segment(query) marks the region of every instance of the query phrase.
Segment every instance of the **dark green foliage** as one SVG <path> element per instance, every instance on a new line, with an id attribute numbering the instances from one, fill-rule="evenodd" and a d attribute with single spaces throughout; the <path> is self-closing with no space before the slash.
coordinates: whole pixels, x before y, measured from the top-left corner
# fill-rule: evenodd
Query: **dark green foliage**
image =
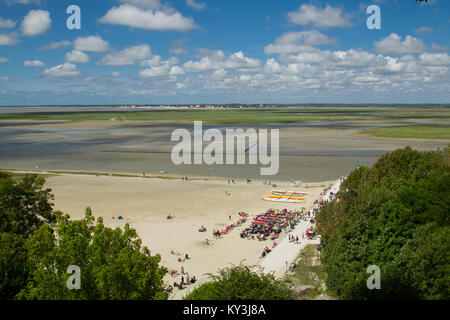
<path id="1" fill-rule="evenodd" d="M 407 147 L 382 156 L 372 169 L 363 168 L 353 171 L 343 183 L 339 194 L 340 200 L 326 205 L 322 208 L 317 217 L 318 231 L 322 234 L 323 252 L 323 259 L 328 275 L 327 287 L 341 296 L 350 299 L 449 299 L 449 252 L 450 240 L 449 235 L 450 171 L 446 152 L 419 152 Z M 378 265 L 381 270 L 381 290 L 367 290 L 366 283 L 369 276 L 366 272 L 368 265 Z"/>
<path id="2" fill-rule="evenodd" d="M 164 286 L 162 278 L 167 271 L 159 266 L 160 255 L 152 256 L 146 247 L 141 248 L 141 241 L 134 230 L 129 228 L 128 223 L 123 231 L 118 228 L 114 230 L 104 226 L 100 217 L 95 224 L 93 215 L 88 207 L 84 220 L 70 221 L 69 216 L 58 213 L 56 223 L 42 225 L 25 244 L 28 250 L 28 266 L 31 271 L 30 278 L 25 289 L 19 294 L 18 298 L 31 299 L 92 299 L 96 300 L 111 299 L 167 299 L 169 291 Z M 70 274 L 66 272 L 69 265 L 76 265 L 80 267 L 81 273 L 81 290 L 69 290 L 66 284 Z"/>
<path id="3" fill-rule="evenodd" d="M 13 299 L 15 295 L 19 292 L 26 282 L 28 275 L 26 264 L 27 256 L 27 252 L 24 246 L 27 238 L 44 223 L 56 220 L 52 210 L 52 205 L 50 202 L 53 198 L 50 189 L 43 189 L 45 180 L 35 175 L 27 175 L 19 181 L 17 181 L 7 173 L 0 172 L 0 285 L 0 299 Z"/>
<path id="4" fill-rule="evenodd" d="M 22 288 L 25 285 L 28 274 L 26 267 L 27 252 L 24 247 L 24 238 L 16 234 L 3 232 L 4 233 L 0 233 L 0 300 L 8 299 L 12 299 Z"/>
<path id="5" fill-rule="evenodd" d="M 49 202 L 54 199 L 50 189 L 42 189 L 46 180 L 36 175 L 26 175 L 21 181 L 17 182 L 10 176 L 5 173 L 0 173 L 0 232 L 9 232 L 26 237 L 28 237 L 44 223 L 54 221 L 55 217 L 52 211 L 52 204 Z"/>
<path id="6" fill-rule="evenodd" d="M 208 275 L 212 278 L 212 282 L 208 282 L 193 290 L 188 296 L 183 299 L 187 300 L 290 300 L 294 298 L 293 293 L 289 288 L 287 283 L 275 279 L 272 274 L 267 275 L 257 272 L 253 272 L 248 266 L 241 265 L 220 269 L 217 275 Z"/>
<path id="7" fill-rule="evenodd" d="M 53 197 L 51 190 L 43 188 L 45 180 L 37 175 L 26 175 L 21 180 L 15 179 L 6 173 L 0 172 L 0 299 L 167 299 L 169 292 L 164 286 L 162 278 L 167 271 L 159 266 L 160 259 L 159 255 L 151 256 L 147 247 L 141 247 L 141 241 L 134 230 L 126 225 L 123 231 L 118 228 L 113 230 L 104 226 L 102 219 L 98 219 L 96 225 L 90 209 L 86 209 L 86 217 L 81 220 L 69 221 L 69 216 L 53 212 L 51 201 Z M 81 270 L 81 290 L 68 290 L 66 282 L 70 274 L 66 272 L 69 265 L 78 265 Z"/>

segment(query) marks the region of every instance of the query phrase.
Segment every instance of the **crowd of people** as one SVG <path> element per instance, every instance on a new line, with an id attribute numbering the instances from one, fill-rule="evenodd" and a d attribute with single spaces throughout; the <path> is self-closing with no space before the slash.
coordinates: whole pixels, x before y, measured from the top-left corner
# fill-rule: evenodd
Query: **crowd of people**
<path id="1" fill-rule="evenodd" d="M 213 236 L 217 238 L 228 233 L 236 227 L 240 226 L 247 221 L 247 220 L 249 216 L 247 213 L 243 212 L 239 212 L 240 219 L 234 223 L 230 224 L 231 225 L 226 226 L 226 228 L 222 230 L 213 230 Z M 229 217 L 230 221 L 231 219 L 231 214 Z"/>
<path id="2" fill-rule="evenodd" d="M 258 215 L 254 218 L 249 228 L 244 229 L 240 234 L 241 238 L 264 240 L 269 239 L 273 240 L 278 238 L 282 230 L 288 227 L 293 228 L 298 220 L 299 212 L 289 211 L 285 209 L 281 211 L 270 209 L 266 213 Z"/>
<path id="3" fill-rule="evenodd" d="M 174 288 L 177 288 L 181 290 L 185 288 L 185 286 L 195 283 L 197 280 L 195 276 L 189 277 L 189 273 L 185 272 L 184 266 L 180 266 L 180 272 L 177 271 L 179 270 L 173 269 L 169 270 L 169 274 L 173 277 L 177 277 L 181 274 L 181 278 L 179 283 L 175 281 L 173 285 Z M 184 255 L 179 252 L 175 252 L 174 250 L 171 250 L 170 254 L 178 257 L 177 261 L 181 263 L 186 261 L 190 259 L 188 253 L 185 253 Z"/>

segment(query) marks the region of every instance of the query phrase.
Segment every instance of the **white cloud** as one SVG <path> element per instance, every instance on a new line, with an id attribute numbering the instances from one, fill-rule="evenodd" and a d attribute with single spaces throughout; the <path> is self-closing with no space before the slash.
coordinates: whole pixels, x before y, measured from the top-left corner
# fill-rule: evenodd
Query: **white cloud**
<path id="1" fill-rule="evenodd" d="M 51 44 L 44 46 L 38 48 L 41 50 L 53 50 L 68 46 L 72 45 L 73 44 L 69 41 L 58 41 L 60 42 L 56 42 L 50 43 Z"/>
<path id="2" fill-rule="evenodd" d="M 167 60 L 163 60 L 159 55 L 155 55 L 148 59 L 141 62 L 141 65 L 144 66 L 150 67 L 139 72 L 140 77 L 156 77 L 171 76 L 175 76 L 185 74 L 185 70 L 180 66 L 176 66 L 179 62 L 178 58 L 174 57 Z"/>
<path id="3" fill-rule="evenodd" d="M 101 65 L 111 65 L 118 66 L 131 65 L 135 64 L 140 61 L 147 59 L 151 57 L 151 49 L 149 45 L 139 45 L 130 47 L 120 51 L 111 53 L 104 56 L 99 63 Z"/>
<path id="4" fill-rule="evenodd" d="M 139 72 L 139 76 L 144 77 L 154 77 L 173 76 L 180 75 L 185 73 L 183 69 L 181 67 L 177 66 L 170 67 L 168 64 L 164 64 L 166 65 L 155 66 L 148 69 L 145 69 Z"/>
<path id="5" fill-rule="evenodd" d="M 80 63 L 85 63 L 89 62 L 90 59 L 88 55 L 81 51 L 75 50 L 74 50 L 71 52 L 66 53 L 65 60 L 69 62 Z"/>
<path id="6" fill-rule="evenodd" d="M 224 69 L 252 68 L 256 68 L 260 66 L 260 61 L 256 59 L 245 57 L 242 51 L 237 52 L 227 57 L 221 50 L 218 50 L 207 56 L 202 58 L 198 61 L 189 61 L 184 64 L 184 68 L 189 71 L 196 72 Z"/>
<path id="7" fill-rule="evenodd" d="M 11 79 L 12 78 L 2 76 L 1 78 L 0 76 L 0 81 L 10 81 Z"/>
<path id="8" fill-rule="evenodd" d="M 4 19 L 0 17 L 0 28 L 11 29 L 15 27 L 17 23 L 17 21 L 14 21 L 10 19 Z"/>
<path id="9" fill-rule="evenodd" d="M 80 75 L 79 71 L 74 64 L 70 63 L 63 63 L 65 64 L 58 65 L 54 67 L 45 69 L 42 74 L 46 76 L 57 77 L 75 77 Z"/>
<path id="10" fill-rule="evenodd" d="M 100 19 L 99 22 L 103 23 L 128 26 L 130 27 L 150 30 L 165 31 L 171 30 L 182 31 L 188 31 L 194 28 L 195 26 L 193 19 L 185 17 L 178 12 L 171 10 L 162 11 L 158 10 L 146 10 L 127 4 L 120 5 L 122 6 L 112 8 L 107 12 L 105 16 Z"/>
<path id="11" fill-rule="evenodd" d="M 404 42 L 399 35 L 393 33 L 385 38 L 379 41 L 374 43 L 375 48 L 377 52 L 384 54 L 416 54 L 424 52 L 428 49 L 421 40 L 416 38 L 409 35 L 406 36 Z"/>
<path id="12" fill-rule="evenodd" d="M 13 45 L 17 43 L 19 41 L 14 37 L 16 36 L 12 35 L 0 34 L 0 46 Z"/>
<path id="13" fill-rule="evenodd" d="M 29 4 L 33 3 L 36 4 L 40 4 L 41 1 L 39 0 L 6 0 L 7 3 L 11 5 L 12 4 Z"/>
<path id="14" fill-rule="evenodd" d="M 188 41 L 188 39 L 182 38 L 183 39 L 179 39 L 172 41 L 172 48 L 168 51 L 177 55 L 180 55 L 188 53 L 188 50 L 184 48 L 184 44 Z"/>
<path id="15" fill-rule="evenodd" d="M 113 71 L 111 75 L 114 77 L 116 77 L 120 76 L 120 73 L 115 71 L 114 73 Z"/>
<path id="16" fill-rule="evenodd" d="M 446 66 L 450 65 L 450 56 L 446 53 L 424 53 L 419 56 L 420 61 L 424 64 L 432 66 Z"/>
<path id="17" fill-rule="evenodd" d="M 41 61 L 39 60 L 32 60 L 30 61 L 24 61 L 24 66 L 37 67 L 42 67 L 46 65 Z"/>
<path id="18" fill-rule="evenodd" d="M 324 45 L 333 45 L 337 44 L 337 40 L 329 37 L 315 30 L 310 31 L 290 32 L 286 33 L 282 36 L 276 39 L 274 43 L 267 46 L 264 48 L 266 54 L 273 54 L 278 53 L 278 54 L 298 52 L 309 52 L 315 50 L 311 48 L 311 46 Z"/>
<path id="19" fill-rule="evenodd" d="M 190 7 L 194 8 L 196 10 L 201 10 L 205 9 L 206 5 L 206 3 L 202 3 L 200 2 L 198 3 L 194 1 L 196 0 L 186 0 L 186 4 Z"/>
<path id="20" fill-rule="evenodd" d="M 433 29 L 432 28 L 423 26 L 423 27 L 418 28 L 414 31 L 417 33 L 423 33 L 421 34 L 432 33 L 433 31 Z"/>
<path id="21" fill-rule="evenodd" d="M 50 12 L 43 10 L 31 10 L 25 17 L 23 21 L 21 26 L 23 35 L 28 36 L 35 36 L 41 34 L 45 34 L 46 32 L 51 26 L 52 21 L 50 17 Z"/>
<path id="22" fill-rule="evenodd" d="M 8 58 L 0 57 L 0 63 L 5 63 L 9 61 L 9 59 Z"/>
<path id="23" fill-rule="evenodd" d="M 161 56 L 157 55 L 153 55 L 150 59 L 147 59 L 141 62 L 141 66 L 148 67 L 158 66 L 161 65 L 162 61 L 162 60 Z"/>
<path id="24" fill-rule="evenodd" d="M 99 36 L 98 35 L 96 36 L 80 37 L 75 40 L 74 43 L 74 48 L 79 51 L 98 52 L 103 52 L 109 50 L 109 46 L 108 42 L 104 40 Z"/>
<path id="25" fill-rule="evenodd" d="M 133 5 L 139 7 L 150 9 L 157 9 L 161 7 L 162 5 L 160 1 L 161 0 L 120 0 L 121 3 L 125 3 Z"/>
<path id="26" fill-rule="evenodd" d="M 297 63 L 306 64 L 320 64 L 324 66 L 344 68 L 342 67 L 366 67 L 374 64 L 377 60 L 377 56 L 368 52 L 359 50 L 351 49 L 347 51 L 325 51 L 317 49 L 313 52 L 300 53 L 296 55 L 290 55 L 281 57 L 280 59 L 287 64 Z"/>
<path id="27" fill-rule="evenodd" d="M 279 63 L 272 58 L 268 60 L 267 61 L 264 67 L 264 72 L 267 73 L 278 73 L 281 71 L 281 67 Z"/>
<path id="28" fill-rule="evenodd" d="M 439 44 L 432 43 L 432 50 L 438 52 L 450 51 L 449 50 L 449 48 L 445 46 L 437 45 Z"/>
<path id="29" fill-rule="evenodd" d="M 304 4 L 299 7 L 297 11 L 288 13 L 288 17 L 290 22 L 296 24 L 304 25 L 311 24 L 316 27 L 328 28 L 331 27 L 346 27 L 351 25 L 350 18 L 349 14 L 344 14 L 340 8 L 334 8 L 328 4 L 324 9 L 308 4 Z"/>

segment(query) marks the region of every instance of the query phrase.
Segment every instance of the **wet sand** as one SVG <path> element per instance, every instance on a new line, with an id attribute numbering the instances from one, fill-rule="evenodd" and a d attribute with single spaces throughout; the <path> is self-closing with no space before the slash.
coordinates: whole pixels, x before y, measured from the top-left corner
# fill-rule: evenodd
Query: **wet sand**
<path id="1" fill-rule="evenodd" d="M 275 128 L 280 128 L 280 169 L 277 175 L 270 177 L 260 176 L 260 165 L 174 165 L 169 154 L 176 143 L 169 140 L 173 130 L 182 127 L 192 130 L 192 125 L 177 125 L 165 123 L 106 121 L 65 122 L 57 121 L 0 121 L 0 168 L 30 170 L 37 166 L 45 170 L 65 170 L 115 172 L 141 172 L 156 173 L 166 170 L 169 174 L 182 175 L 186 174 L 211 177 L 285 180 L 294 179 L 310 182 L 336 179 L 354 169 L 358 160 L 362 166 L 371 166 L 382 154 L 408 145 L 419 150 L 430 150 L 447 147 L 450 141 L 436 141 L 374 138 L 351 135 L 355 130 L 378 126 L 395 124 L 391 122 L 365 121 L 314 123 L 304 123 L 284 125 L 244 126 L 238 127 Z M 418 123 L 404 121 L 396 124 L 416 124 Z M 226 127 L 215 126 L 222 129 Z"/>

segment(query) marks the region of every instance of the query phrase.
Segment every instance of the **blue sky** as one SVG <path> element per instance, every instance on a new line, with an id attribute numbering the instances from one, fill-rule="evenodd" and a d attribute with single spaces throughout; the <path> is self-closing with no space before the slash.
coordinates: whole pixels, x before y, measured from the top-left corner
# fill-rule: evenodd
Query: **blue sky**
<path id="1" fill-rule="evenodd" d="M 436 0 L 421 3 L 414 0 L 355 0 L 343 1 L 243 0 L 239 1 L 209 0 L 94 0 L 0 0 L 0 105 L 121 104 L 266 103 L 449 103 L 450 33 L 450 1 Z M 70 30 L 66 27 L 67 7 L 74 4 L 81 8 L 81 30 Z M 369 30 L 366 25 L 367 6 L 377 4 L 381 10 L 381 29 Z"/>

